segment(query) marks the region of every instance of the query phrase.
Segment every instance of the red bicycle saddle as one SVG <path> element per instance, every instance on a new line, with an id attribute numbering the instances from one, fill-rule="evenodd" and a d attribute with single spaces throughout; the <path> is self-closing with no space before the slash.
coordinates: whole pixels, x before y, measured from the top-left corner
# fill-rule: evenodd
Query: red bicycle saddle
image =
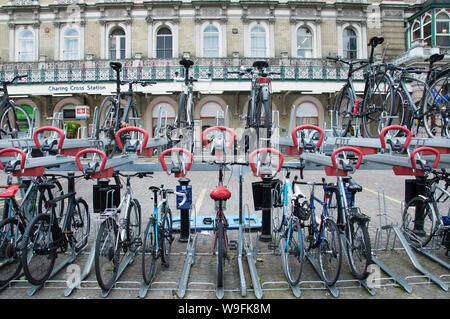
<path id="1" fill-rule="evenodd" d="M 210 197 L 214 200 L 226 200 L 231 197 L 231 192 L 225 187 L 221 185 L 217 187 L 210 193 Z"/>
<path id="2" fill-rule="evenodd" d="M 15 185 L 11 186 L 2 192 L 0 194 L 0 198 L 10 198 L 14 197 L 17 192 L 18 192 L 19 188 L 19 186 L 18 185 Z"/>

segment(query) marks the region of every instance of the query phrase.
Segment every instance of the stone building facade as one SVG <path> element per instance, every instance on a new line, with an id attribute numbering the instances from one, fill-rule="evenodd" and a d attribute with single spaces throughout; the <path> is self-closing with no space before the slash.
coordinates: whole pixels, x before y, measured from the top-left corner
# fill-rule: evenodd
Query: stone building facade
<path id="1" fill-rule="evenodd" d="M 20 85 L 11 86 L 10 91 L 17 103 L 27 106 L 30 113 L 36 107 L 41 126 L 56 112 L 61 112 L 66 121 L 76 121 L 74 112 L 75 106 L 88 105 L 91 119 L 78 121 L 85 126 L 92 120 L 95 107 L 100 105 L 104 97 L 114 91 L 113 76 L 108 66 L 109 61 L 118 60 L 124 64 L 124 78 L 156 80 L 158 84 L 147 88 L 136 87 L 136 98 L 142 117 L 142 124 L 149 132 L 154 129 L 159 108 L 165 109 L 168 119 L 175 117 L 181 84 L 172 81 L 175 72 L 180 70 L 178 62 L 181 57 L 189 57 L 195 61 L 194 76 L 204 77 L 211 72 L 214 81 L 196 83 L 195 117 L 203 127 L 212 125 L 217 117 L 227 116 L 228 124 L 235 127 L 240 126 L 239 114 L 246 114 L 250 85 L 250 80 L 229 76 L 227 71 L 250 65 L 256 60 L 268 60 L 271 70 L 281 72 L 272 81 L 273 105 L 279 126 L 287 128 L 292 110 L 295 117 L 295 124 L 310 123 L 330 127 L 330 113 L 337 93 L 346 77 L 345 69 L 326 60 L 327 56 L 340 56 L 356 59 L 368 58 L 367 42 L 370 37 L 380 35 L 385 37 L 385 59 L 405 64 L 422 62 L 427 54 L 446 50 L 448 43 L 444 41 L 449 34 L 450 9 L 448 3 L 436 1 L 397 0 L 393 1 L 359 0 L 296 1 L 284 0 L 251 1 L 247 0 L 191 0 L 169 1 L 165 0 L 135 1 L 106 0 L 102 1 L 80 0 L 0 0 L 0 38 L 3 45 L 0 49 L 0 80 L 7 79 L 17 74 L 25 73 L 29 75 Z M 359 92 L 363 91 L 362 74 L 356 74 L 356 87 Z M 383 55 L 384 44 L 375 52 L 378 59 Z"/>

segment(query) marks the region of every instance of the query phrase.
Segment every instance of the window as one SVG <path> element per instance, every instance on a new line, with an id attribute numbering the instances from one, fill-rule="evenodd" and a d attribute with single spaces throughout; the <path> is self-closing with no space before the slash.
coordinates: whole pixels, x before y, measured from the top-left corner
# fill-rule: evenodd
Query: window
<path id="1" fill-rule="evenodd" d="M 413 41 L 417 40 L 421 38 L 421 32 L 420 23 L 419 21 L 415 21 L 412 27 L 412 41 Z"/>
<path id="2" fill-rule="evenodd" d="M 306 27 L 302 27 L 297 30 L 297 57 L 306 58 L 312 58 L 312 35 L 311 31 L 307 28 Z"/>
<path id="3" fill-rule="evenodd" d="M 152 126 L 154 137 L 155 135 L 155 129 L 157 128 L 158 124 L 158 120 L 160 109 L 161 107 L 161 130 L 162 130 L 166 129 L 164 127 L 166 123 L 166 117 L 167 119 L 167 124 L 172 123 L 175 118 L 175 111 L 172 105 L 171 104 L 162 102 L 164 103 L 160 103 L 153 107 L 152 114 Z"/>
<path id="4" fill-rule="evenodd" d="M 264 27 L 260 25 L 257 25 L 252 28 L 250 33 L 251 35 L 251 56 L 254 57 L 266 57 L 267 53 L 266 40 L 266 31 Z"/>
<path id="5" fill-rule="evenodd" d="M 19 33 L 18 48 L 18 61 L 21 62 L 28 62 L 33 61 L 35 56 L 34 49 L 34 34 L 32 31 L 25 29 Z"/>
<path id="6" fill-rule="evenodd" d="M 432 35 L 431 30 L 431 18 L 428 14 L 424 19 L 423 24 L 423 39 L 426 46 L 431 46 L 431 39 Z"/>
<path id="7" fill-rule="evenodd" d="M 203 56 L 206 57 L 219 57 L 219 31 L 217 27 L 213 25 L 209 25 L 204 29 L 203 34 Z"/>
<path id="8" fill-rule="evenodd" d="M 202 108 L 200 114 L 202 132 L 207 128 L 213 126 L 218 125 L 222 125 L 221 124 L 220 120 L 224 118 L 224 112 L 222 108 L 218 103 L 214 102 L 207 102 Z M 217 119 L 219 119 L 219 123 L 217 124 Z"/>
<path id="9" fill-rule="evenodd" d="M 111 32 L 109 41 L 109 45 L 110 59 L 114 60 L 115 59 L 125 59 L 126 49 L 126 38 L 124 30 L 120 28 L 116 28 Z"/>
<path id="10" fill-rule="evenodd" d="M 345 28 L 347 29 L 344 29 L 343 38 L 343 54 L 344 58 L 351 59 L 356 59 L 357 57 L 357 39 L 355 31 L 349 28 Z"/>
<path id="11" fill-rule="evenodd" d="M 157 33 L 157 39 L 156 48 L 157 58 L 172 58 L 173 54 L 172 45 L 172 33 L 169 29 L 164 27 L 160 29 Z"/>
<path id="12" fill-rule="evenodd" d="M 63 38 L 63 59 L 66 60 L 78 60 L 79 58 L 79 34 L 77 30 L 72 28 L 71 29 L 67 29 L 64 33 Z"/>
<path id="13" fill-rule="evenodd" d="M 444 46 L 449 47 L 450 45 L 450 19 L 449 15 L 445 12 L 440 12 L 440 13 L 436 15 L 436 45 L 439 46 Z"/>
<path id="14" fill-rule="evenodd" d="M 297 107 L 296 114 L 296 126 L 302 125 L 305 124 L 309 124 L 318 125 L 318 113 L 317 108 L 313 103 L 309 102 L 303 102 Z"/>

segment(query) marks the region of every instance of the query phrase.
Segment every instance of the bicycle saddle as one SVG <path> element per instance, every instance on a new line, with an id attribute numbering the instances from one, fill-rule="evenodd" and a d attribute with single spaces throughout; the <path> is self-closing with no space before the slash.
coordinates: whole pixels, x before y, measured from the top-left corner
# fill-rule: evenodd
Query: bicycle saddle
<path id="1" fill-rule="evenodd" d="M 352 179 L 348 179 L 347 181 L 348 183 L 347 190 L 352 193 L 361 192 L 363 187 L 353 181 Z"/>
<path id="2" fill-rule="evenodd" d="M 375 36 L 373 37 L 369 40 L 369 41 L 368 45 L 371 46 L 376 47 L 378 45 L 382 44 L 384 41 L 384 37 L 379 37 Z"/>
<path id="3" fill-rule="evenodd" d="M 192 66 L 193 64 L 194 66 L 194 62 L 191 60 L 183 58 L 183 59 L 179 61 L 179 64 L 186 68 L 188 68 Z"/>
<path id="4" fill-rule="evenodd" d="M 210 193 L 210 197 L 214 200 L 226 200 L 230 198 L 231 196 L 231 192 L 225 187 L 221 185 L 217 187 Z"/>
<path id="5" fill-rule="evenodd" d="M 259 69 L 262 68 L 267 68 L 269 65 L 267 61 L 255 61 L 252 66 Z"/>
<path id="6" fill-rule="evenodd" d="M 444 58 L 444 54 L 436 54 L 438 53 L 431 55 L 429 58 L 425 59 L 425 62 L 436 63 L 434 62 L 440 61 Z"/>
<path id="7" fill-rule="evenodd" d="M 120 71 L 122 67 L 122 64 L 119 62 L 110 62 L 110 67 L 116 71 Z"/>

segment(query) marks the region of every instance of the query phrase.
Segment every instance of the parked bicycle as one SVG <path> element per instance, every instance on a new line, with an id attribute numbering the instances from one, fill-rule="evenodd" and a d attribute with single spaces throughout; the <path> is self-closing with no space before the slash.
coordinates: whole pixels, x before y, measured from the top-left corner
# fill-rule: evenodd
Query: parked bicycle
<path id="1" fill-rule="evenodd" d="M 23 269 L 26 277 L 29 282 L 34 285 L 42 285 L 50 276 L 54 267 L 55 261 L 59 253 L 64 253 L 69 250 L 77 253 L 87 246 L 90 228 L 90 219 L 88 206 L 85 200 L 80 197 L 76 198 L 76 192 L 69 187 L 69 193 L 55 197 L 49 191 L 49 198 L 43 203 L 44 211 L 33 218 L 27 226 L 23 236 L 21 248 L 21 254 Z M 70 184 L 77 178 L 83 177 L 83 175 L 77 176 L 70 175 L 66 176 L 57 174 L 52 174 L 52 178 L 61 178 L 68 179 Z M 66 198 L 68 201 L 67 208 L 63 214 L 58 214 L 58 207 Z M 45 190 L 52 190 L 56 185 L 50 181 L 49 183 L 39 185 Z"/>
<path id="2" fill-rule="evenodd" d="M 145 229 L 144 236 L 142 254 L 142 270 L 144 281 L 148 286 L 151 283 L 155 275 L 157 267 L 157 260 L 161 257 L 161 264 L 168 269 L 170 258 L 171 246 L 174 239 L 172 225 L 172 213 L 168 203 L 168 198 L 171 193 L 182 197 L 183 199 L 179 205 L 183 205 L 187 198 L 185 193 L 178 192 L 171 189 L 164 188 L 164 184 L 159 187 L 153 185 L 149 188 L 153 193 L 154 204 L 152 213 Z M 158 203 L 158 196 L 162 199 Z"/>
<path id="3" fill-rule="evenodd" d="M 24 137 L 29 134 L 32 128 L 32 121 L 29 114 L 24 107 L 18 105 L 9 97 L 8 86 L 27 77 L 27 75 L 18 75 L 9 81 L 1 81 L 2 88 L 0 88 L 0 92 L 4 92 L 0 102 L 0 138 L 17 138 Z"/>
<path id="4" fill-rule="evenodd" d="M 450 126 L 450 109 L 449 84 L 450 68 L 442 70 L 433 66 L 435 63 L 443 59 L 443 55 L 435 54 L 424 60 L 429 62 L 429 66 L 428 71 L 420 67 L 401 67 L 388 64 L 387 68 L 397 80 L 394 92 L 395 101 L 390 112 L 390 118 L 393 118 L 392 123 L 407 127 L 414 135 L 431 137 L 440 136 L 449 136 Z M 419 99 L 414 99 L 408 87 L 412 85 L 414 87 L 420 87 L 422 93 Z M 424 80 L 417 76 L 426 73 L 426 79 Z M 410 76 L 410 74 L 416 74 L 416 76 Z M 421 131 L 423 127 L 425 132 Z"/>
<path id="5" fill-rule="evenodd" d="M 332 123 L 335 136 L 363 136 L 371 138 L 376 137 L 383 128 L 390 125 L 391 121 L 389 114 L 394 101 L 393 87 L 393 83 L 390 77 L 386 75 L 383 68 L 379 65 L 374 65 L 374 51 L 376 47 L 384 42 L 384 37 L 372 37 L 367 45 L 371 47 L 369 59 L 357 61 L 344 60 L 339 57 L 326 57 L 330 60 L 343 63 L 349 66 L 346 84 L 339 92 L 335 101 L 332 117 Z M 358 100 L 353 82 L 352 74 L 366 67 L 365 76 L 364 92 L 361 103 L 357 102 Z"/>
<path id="6" fill-rule="evenodd" d="M 138 84 L 144 87 L 148 85 L 157 84 L 153 81 L 140 81 L 136 80 L 128 81 L 122 81 L 120 76 L 122 69 L 122 64 L 119 62 L 110 62 L 110 66 L 116 73 L 116 93 L 114 97 L 108 96 L 103 101 L 95 115 L 95 130 L 94 137 L 97 139 L 104 139 L 105 152 L 109 158 L 114 154 L 116 147 L 115 135 L 119 129 L 129 126 L 140 127 L 140 117 L 135 98 L 133 96 L 133 85 Z M 128 85 L 128 91 L 124 92 L 121 91 L 121 85 Z M 126 98 L 126 104 L 124 108 L 121 101 Z"/>

